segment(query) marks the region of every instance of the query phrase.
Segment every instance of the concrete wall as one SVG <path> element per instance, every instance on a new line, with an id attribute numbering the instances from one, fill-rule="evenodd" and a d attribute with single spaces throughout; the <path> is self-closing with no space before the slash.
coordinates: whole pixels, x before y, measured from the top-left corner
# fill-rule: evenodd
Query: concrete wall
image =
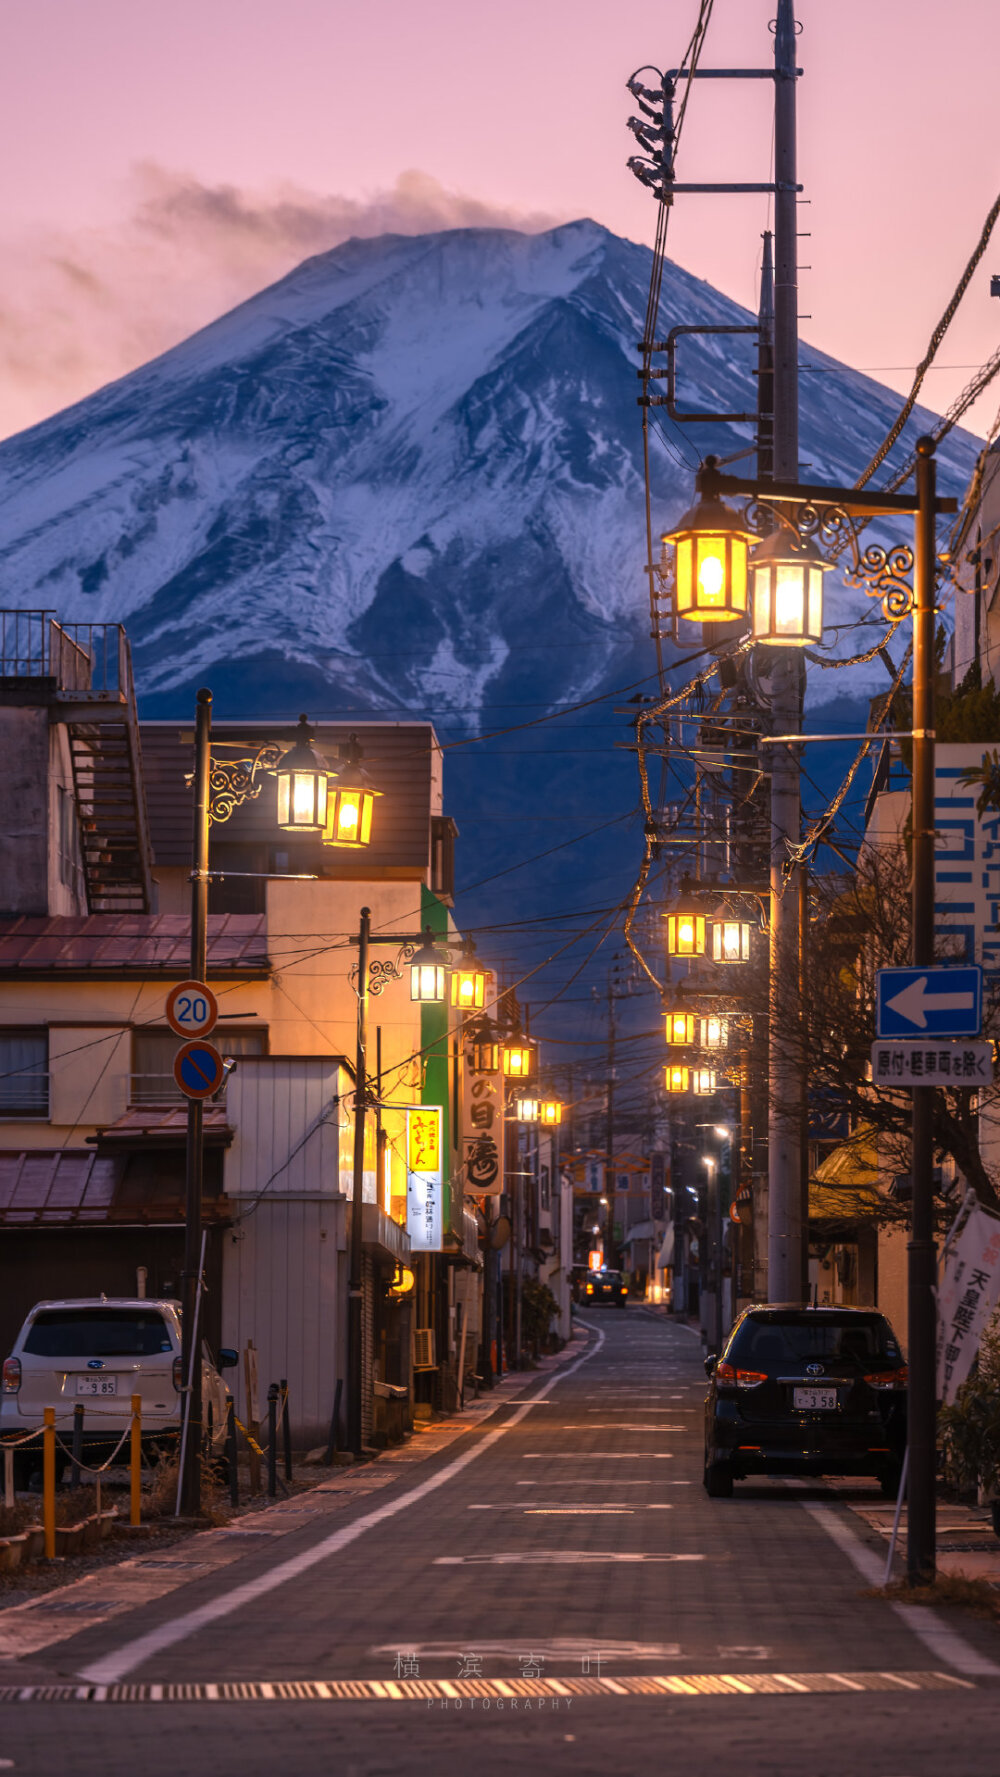
<path id="1" fill-rule="evenodd" d="M 0 879 L 4 914 L 44 916 L 48 913 L 50 828 L 49 770 L 50 740 L 47 708 L 1 707 L 0 712 L 0 756 L 5 764 L 0 776 Z"/>

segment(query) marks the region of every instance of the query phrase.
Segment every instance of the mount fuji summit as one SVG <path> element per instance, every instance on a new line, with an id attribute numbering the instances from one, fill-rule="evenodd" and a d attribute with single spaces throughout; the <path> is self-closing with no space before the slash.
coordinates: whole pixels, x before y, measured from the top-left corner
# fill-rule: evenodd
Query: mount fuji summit
<path id="1" fill-rule="evenodd" d="M 282 715 L 301 704 L 313 713 L 426 713 L 466 730 L 497 726 L 497 712 L 577 700 L 639 679 L 651 671 L 636 344 L 643 330 L 651 254 L 587 220 L 532 235 L 490 228 L 351 241 L 314 258 L 166 354 L 0 447 L 0 541 L 5 567 L 4 602 L 78 621 L 125 621 L 132 641 L 143 714 L 182 715 L 197 683 L 212 683 L 220 715 Z M 800 451 L 810 479 L 852 482 L 898 411 L 897 395 L 806 347 Z M 675 427 L 654 409 L 654 522 L 660 529 L 688 503 L 700 451 L 736 452 L 752 441 L 750 426 Z M 754 406 L 749 341 L 711 336 L 684 342 L 680 398 L 687 408 L 730 412 Z M 659 333 L 678 321 L 741 326 L 752 316 L 669 261 L 664 274 Z M 978 448 L 970 435 L 952 432 L 940 452 L 941 481 L 949 492 L 964 485 Z M 896 452 L 909 449 L 930 418 L 918 409 Z"/>

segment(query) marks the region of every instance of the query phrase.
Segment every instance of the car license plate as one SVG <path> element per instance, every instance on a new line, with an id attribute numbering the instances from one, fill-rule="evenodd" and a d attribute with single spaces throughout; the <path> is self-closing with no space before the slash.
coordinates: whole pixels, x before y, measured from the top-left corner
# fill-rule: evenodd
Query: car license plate
<path id="1" fill-rule="evenodd" d="M 113 1376 L 98 1377 L 76 1377 L 76 1394 L 80 1396 L 103 1397 L 117 1395 L 117 1378 Z"/>
<path id="2" fill-rule="evenodd" d="M 793 1391 L 793 1406 L 795 1410 L 831 1410 L 837 1407 L 837 1391 L 832 1388 L 806 1387 L 796 1387 Z"/>

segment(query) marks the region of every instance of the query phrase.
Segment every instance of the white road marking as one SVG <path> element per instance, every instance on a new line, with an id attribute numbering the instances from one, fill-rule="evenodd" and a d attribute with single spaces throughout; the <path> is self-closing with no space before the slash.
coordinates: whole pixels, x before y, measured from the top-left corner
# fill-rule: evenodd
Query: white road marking
<path id="1" fill-rule="evenodd" d="M 965 1641 L 954 1629 L 929 1608 L 892 1602 L 890 1607 L 905 1625 L 937 1658 L 957 1671 L 970 1676 L 1000 1676 L 1000 1667 Z M 803 1507 L 827 1533 L 871 1586 L 881 1588 L 884 1576 L 884 1558 L 864 1544 L 834 1506 L 804 1503 Z"/>
<path id="2" fill-rule="evenodd" d="M 568 1565 L 608 1563 L 620 1564 L 701 1562 L 707 1558 L 702 1554 L 661 1554 L 567 1550 L 550 1551 L 516 1551 L 464 1556 L 436 1557 L 432 1565 L 545 1565 Z"/>
<path id="3" fill-rule="evenodd" d="M 584 1453 L 562 1452 L 539 1452 L 523 1454 L 522 1460 L 569 1460 L 575 1462 L 610 1459 L 636 1461 L 673 1459 L 675 1452 L 620 1452 L 594 1451 Z"/>
<path id="4" fill-rule="evenodd" d="M 521 1659 L 528 1651 L 540 1660 L 567 1660 L 594 1659 L 599 1648 L 593 1639 L 559 1638 L 531 1642 L 529 1647 L 524 1641 L 482 1640 L 474 1636 L 460 1643 L 448 1642 L 407 1643 L 405 1652 L 419 1658 L 464 1659 L 471 1651 L 484 1659 L 497 1658 Z M 616 1659 L 647 1661 L 680 1659 L 681 1644 L 652 1643 L 646 1644 L 628 1640 L 616 1641 L 600 1640 L 599 1647 L 601 1664 Z M 396 1643 L 371 1646 L 367 1652 L 372 1657 L 386 1654 L 394 1657 L 400 1651 Z"/>
<path id="5" fill-rule="evenodd" d="M 435 1475 L 321 1540 L 311 1548 L 276 1565 L 267 1572 L 131 1640 L 127 1645 L 95 1661 L 79 1675 L 86 1681 L 98 1684 L 115 1683 L 161 1652 L 278 1588 L 346 1547 L 369 1530 L 404 1511 L 448 1482 L 506 1435 L 527 1414 L 533 1402 L 522 1403 L 505 1422 L 486 1434 L 470 1449 L 444 1466 Z M 534 1399 L 540 1399 L 600 1352 L 605 1336 L 596 1329 L 596 1338 L 566 1370 L 554 1372 Z"/>

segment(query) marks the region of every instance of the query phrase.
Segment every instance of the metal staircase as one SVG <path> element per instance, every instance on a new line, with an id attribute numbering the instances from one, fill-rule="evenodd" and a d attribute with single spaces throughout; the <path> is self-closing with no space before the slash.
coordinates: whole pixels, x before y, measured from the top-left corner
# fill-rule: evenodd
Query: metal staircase
<path id="1" fill-rule="evenodd" d="M 88 912 L 92 913 L 149 913 L 152 908 L 151 850 L 145 801 L 140 741 L 129 644 L 122 625 L 59 624 L 49 612 L 0 612 L 0 675 L 6 682 L 44 679 L 51 720 L 66 725 L 73 778 Z"/>

